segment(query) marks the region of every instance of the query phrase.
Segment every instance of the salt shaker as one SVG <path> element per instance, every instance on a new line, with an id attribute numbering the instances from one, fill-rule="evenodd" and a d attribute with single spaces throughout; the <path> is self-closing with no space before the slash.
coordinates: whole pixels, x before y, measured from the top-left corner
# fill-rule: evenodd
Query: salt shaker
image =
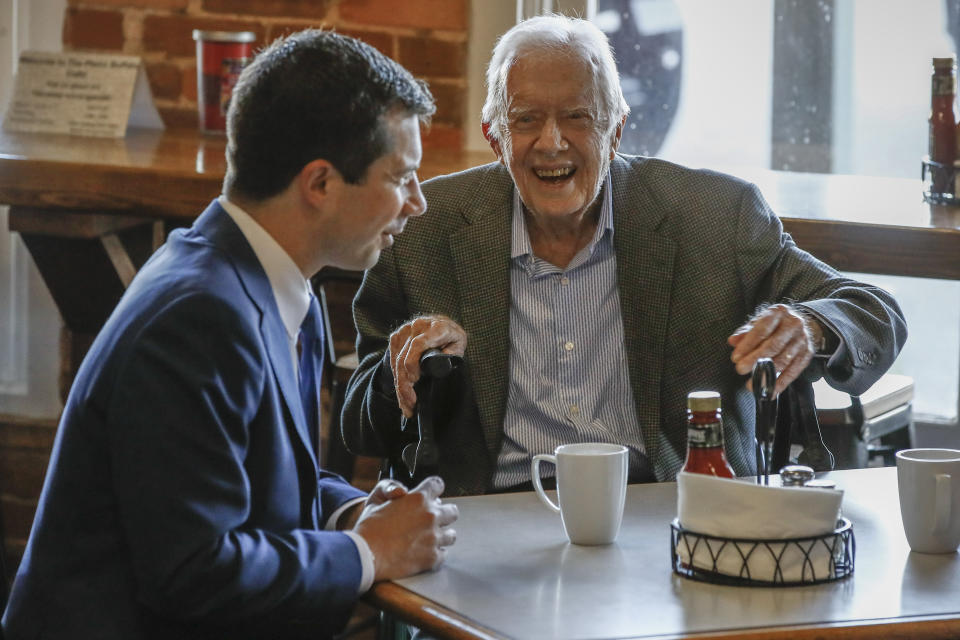
<path id="1" fill-rule="evenodd" d="M 781 485 L 785 487 L 790 486 L 804 486 L 814 478 L 814 471 L 811 467 L 803 465 L 787 465 L 780 469 Z"/>

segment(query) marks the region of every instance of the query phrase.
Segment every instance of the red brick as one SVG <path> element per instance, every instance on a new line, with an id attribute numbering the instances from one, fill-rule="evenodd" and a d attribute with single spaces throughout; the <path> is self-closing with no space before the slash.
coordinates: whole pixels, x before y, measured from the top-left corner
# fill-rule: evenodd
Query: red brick
<path id="1" fill-rule="evenodd" d="M 197 98 L 197 71 L 196 64 L 190 64 L 182 70 L 182 78 L 181 82 L 183 98 L 192 102 L 196 102 Z"/>
<path id="2" fill-rule="evenodd" d="M 385 55 L 392 58 L 394 57 L 394 36 L 384 33 L 346 29 L 337 29 L 338 33 L 358 39 L 372 46 Z"/>
<path id="3" fill-rule="evenodd" d="M 465 30 L 467 26 L 468 5 L 467 0 L 342 0 L 339 6 L 339 15 L 345 21 L 387 26 L 400 26 L 427 29 Z"/>
<path id="4" fill-rule="evenodd" d="M 253 31 L 257 38 L 253 45 L 254 50 L 264 42 L 265 32 L 264 26 L 257 22 L 221 19 L 209 19 L 180 16 L 149 15 L 144 18 L 143 31 L 143 45 L 145 51 L 165 51 L 171 56 L 195 56 L 195 43 L 192 37 L 192 30 L 197 29 L 219 31 Z"/>
<path id="5" fill-rule="evenodd" d="M 429 88 L 436 101 L 437 110 L 433 117 L 433 123 L 451 125 L 458 127 L 462 125 L 464 117 L 463 109 L 466 89 L 449 85 L 431 84 Z"/>
<path id="6" fill-rule="evenodd" d="M 398 61 L 417 76 L 438 77 L 449 77 L 460 78 L 465 75 L 466 43 L 442 41 L 430 38 L 399 37 L 399 54 Z"/>
<path id="7" fill-rule="evenodd" d="M 63 32 L 63 43 L 69 47 L 76 49 L 122 50 L 124 42 L 123 27 L 123 14 L 116 11 L 93 10 L 77 8 L 68 8 L 65 13 Z"/>
<path id="8" fill-rule="evenodd" d="M 71 6 L 89 6 L 94 5 L 102 7 L 105 6 L 113 6 L 125 8 L 135 7 L 168 10 L 185 10 L 189 4 L 189 0 L 69 0 L 68 4 Z"/>
<path id="9" fill-rule="evenodd" d="M 295 18 L 311 18 L 320 19 L 325 16 L 333 0 L 203 0 L 202 7 L 205 11 L 221 13 L 284 17 Z"/>
<path id="10" fill-rule="evenodd" d="M 463 145 L 463 132 L 461 128 L 451 127 L 439 124 L 433 124 L 428 130 L 423 132 L 422 141 L 424 150 L 435 149 L 461 149 Z"/>
<path id="11" fill-rule="evenodd" d="M 196 107 L 189 108 L 175 107 L 166 107 L 158 106 L 159 113 L 166 126 L 170 129 L 196 129 L 198 126 L 198 116 Z"/>
<path id="12" fill-rule="evenodd" d="M 153 94 L 154 98 L 170 99 L 175 100 L 180 97 L 182 89 L 182 73 L 180 69 L 174 65 L 159 63 L 161 64 L 146 64 L 146 70 L 147 74 Z"/>

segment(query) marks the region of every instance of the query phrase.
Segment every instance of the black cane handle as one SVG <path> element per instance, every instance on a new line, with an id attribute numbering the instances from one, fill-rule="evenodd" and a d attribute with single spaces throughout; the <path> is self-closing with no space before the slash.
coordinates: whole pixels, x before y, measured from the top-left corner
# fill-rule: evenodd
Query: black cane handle
<path id="1" fill-rule="evenodd" d="M 462 363 L 463 358 L 457 355 L 447 354 L 436 348 L 425 350 L 420 359 L 421 375 L 415 386 L 417 397 L 417 441 L 406 446 L 402 453 L 402 458 L 412 479 L 416 474 L 418 469 L 435 469 L 439 462 L 439 450 L 435 439 L 434 414 L 434 381 L 447 377 Z"/>
<path id="2" fill-rule="evenodd" d="M 777 407 L 775 394 L 776 368 L 771 358 L 760 358 L 755 363 L 752 373 L 751 384 L 756 404 L 755 433 L 755 451 L 758 483 L 768 484 L 769 472 L 770 442 L 775 429 Z"/>

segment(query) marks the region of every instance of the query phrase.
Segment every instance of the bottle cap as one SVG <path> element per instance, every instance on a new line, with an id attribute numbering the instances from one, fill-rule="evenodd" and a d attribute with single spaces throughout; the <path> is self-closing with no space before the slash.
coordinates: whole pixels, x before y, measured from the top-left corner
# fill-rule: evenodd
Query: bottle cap
<path id="1" fill-rule="evenodd" d="M 934 57 L 932 60 L 933 67 L 936 69 L 941 69 L 945 68 L 949 69 L 956 66 L 956 57 L 952 55 L 948 57 Z"/>
<path id="2" fill-rule="evenodd" d="M 256 41 L 256 33 L 248 31 L 238 31 L 234 32 L 228 31 L 217 31 L 194 29 L 192 33 L 193 40 L 198 41 L 206 41 L 228 43 L 250 43 Z"/>
<path id="3" fill-rule="evenodd" d="M 721 406 L 721 398 L 719 393 L 715 391 L 696 391 L 688 394 L 687 404 L 689 410 L 697 412 L 717 411 Z"/>
<path id="4" fill-rule="evenodd" d="M 782 486 L 804 486 L 815 477 L 814 471 L 811 467 L 803 465 L 787 465 L 780 469 L 781 482 Z"/>

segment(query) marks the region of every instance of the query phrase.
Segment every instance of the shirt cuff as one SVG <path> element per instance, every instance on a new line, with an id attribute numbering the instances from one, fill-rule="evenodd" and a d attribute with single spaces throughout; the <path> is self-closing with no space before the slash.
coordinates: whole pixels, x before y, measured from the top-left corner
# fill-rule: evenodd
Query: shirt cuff
<path id="1" fill-rule="evenodd" d="M 368 496 L 360 496 L 342 504 L 327 520 L 325 524 L 324 529 L 328 531 L 332 531 L 337 529 L 337 523 L 343 513 L 351 507 L 366 500 Z"/>
<path id="2" fill-rule="evenodd" d="M 844 346 L 844 342 L 843 338 L 821 314 L 805 306 L 801 308 L 801 312 L 810 316 L 816 320 L 819 324 L 824 338 L 824 344 L 828 348 L 823 350 L 818 349 L 814 356 L 817 358 L 829 359 L 833 357 L 837 350 Z"/>
<path id="3" fill-rule="evenodd" d="M 374 578 L 374 556 L 365 539 L 353 531 L 347 530 L 342 532 L 351 538 L 355 544 L 361 561 L 362 571 L 358 595 L 364 594 L 371 588 Z"/>

